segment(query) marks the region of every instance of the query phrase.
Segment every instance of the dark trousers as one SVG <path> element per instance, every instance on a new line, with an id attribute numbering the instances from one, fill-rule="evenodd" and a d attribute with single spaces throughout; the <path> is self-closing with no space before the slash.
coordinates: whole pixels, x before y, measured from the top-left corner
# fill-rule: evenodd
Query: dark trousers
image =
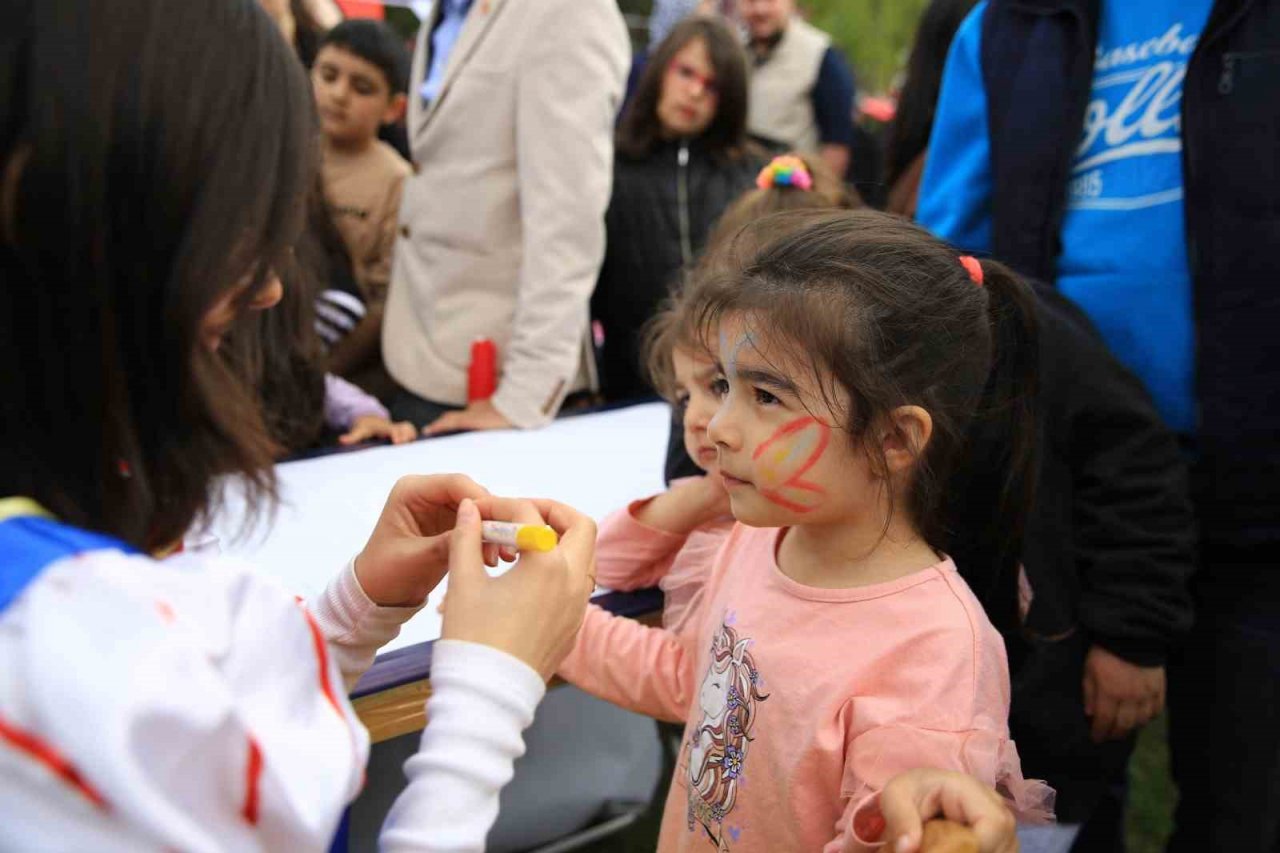
<path id="1" fill-rule="evenodd" d="M 1023 773 L 1028 777 L 1045 779 L 1057 792 L 1057 816 L 1063 824 L 1081 824 L 1081 830 L 1071 850 L 1086 853 L 1123 853 L 1123 814 L 1127 763 L 1135 741 L 1134 737 L 1097 744 L 1091 740 L 1089 719 L 1085 716 L 1082 684 L 1085 658 L 1090 645 L 1079 632 L 1057 641 L 1030 640 L 1021 648 L 1020 661 L 1012 677 L 1012 699 L 1010 728 L 1020 755 Z"/>
<path id="2" fill-rule="evenodd" d="M 462 407 L 430 401 L 401 388 L 392 399 L 388 407 L 393 421 L 409 421 L 420 430 L 447 412 L 460 410 Z"/>
<path id="3" fill-rule="evenodd" d="M 1186 645 L 1170 663 L 1170 736 L 1174 775 L 1180 791 L 1175 834 L 1168 849 L 1172 853 L 1227 851 L 1231 853 L 1280 853 L 1280 589 L 1227 589 L 1230 576 L 1263 578 L 1280 570 L 1277 553 L 1259 554 L 1259 565 L 1222 565 L 1207 557 L 1197 584 L 1197 622 Z"/>

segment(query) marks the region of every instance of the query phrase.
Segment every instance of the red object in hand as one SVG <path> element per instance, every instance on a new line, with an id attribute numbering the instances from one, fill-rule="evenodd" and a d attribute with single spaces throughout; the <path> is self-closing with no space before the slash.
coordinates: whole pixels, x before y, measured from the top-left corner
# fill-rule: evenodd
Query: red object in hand
<path id="1" fill-rule="evenodd" d="M 478 338 L 473 343 L 471 349 L 471 359 L 468 374 L 468 403 L 490 399 L 496 389 L 497 379 L 497 352 L 495 344 L 487 338 Z"/>

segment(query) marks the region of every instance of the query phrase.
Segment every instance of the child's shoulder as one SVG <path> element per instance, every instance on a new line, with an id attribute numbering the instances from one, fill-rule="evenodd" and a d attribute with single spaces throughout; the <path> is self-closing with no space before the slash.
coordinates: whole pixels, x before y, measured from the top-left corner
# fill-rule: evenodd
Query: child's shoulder
<path id="1" fill-rule="evenodd" d="M 394 147 L 382 140 L 376 140 L 368 155 L 371 162 L 376 163 L 379 170 L 384 173 L 389 179 L 402 180 L 413 173 L 413 169 L 410 163 L 404 159 Z"/>

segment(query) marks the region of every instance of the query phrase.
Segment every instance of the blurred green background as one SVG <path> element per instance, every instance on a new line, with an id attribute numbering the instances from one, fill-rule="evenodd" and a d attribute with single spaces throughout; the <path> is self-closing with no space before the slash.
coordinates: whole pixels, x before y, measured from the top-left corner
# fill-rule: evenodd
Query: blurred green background
<path id="1" fill-rule="evenodd" d="M 860 90 L 868 94 L 881 94 L 887 92 L 897 72 L 904 63 L 919 15 L 927 5 L 927 0 L 798 0 L 812 22 L 828 33 L 851 61 L 857 74 Z M 618 0 L 624 13 L 646 19 L 651 10 L 652 0 Z"/>

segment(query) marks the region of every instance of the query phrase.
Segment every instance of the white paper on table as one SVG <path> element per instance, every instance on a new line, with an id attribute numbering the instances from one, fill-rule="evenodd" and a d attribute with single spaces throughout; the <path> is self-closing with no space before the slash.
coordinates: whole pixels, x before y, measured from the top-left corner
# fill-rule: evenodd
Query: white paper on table
<path id="1" fill-rule="evenodd" d="M 223 508 L 208 526 L 224 554 L 247 560 L 300 596 L 315 597 L 342 566 L 363 547 L 397 478 L 409 474 L 464 473 L 499 496 L 547 497 L 572 506 L 598 520 L 635 499 L 661 491 L 670 414 L 667 404 L 655 403 L 561 419 L 540 430 L 478 432 L 285 463 L 276 468 L 281 500 L 269 529 L 263 522 L 250 534 L 237 536 L 244 522 L 244 501 L 234 488 L 229 490 Z M 440 618 L 437 611 L 446 583 L 433 592 L 424 611 L 410 621 L 385 651 L 439 638 Z"/>

